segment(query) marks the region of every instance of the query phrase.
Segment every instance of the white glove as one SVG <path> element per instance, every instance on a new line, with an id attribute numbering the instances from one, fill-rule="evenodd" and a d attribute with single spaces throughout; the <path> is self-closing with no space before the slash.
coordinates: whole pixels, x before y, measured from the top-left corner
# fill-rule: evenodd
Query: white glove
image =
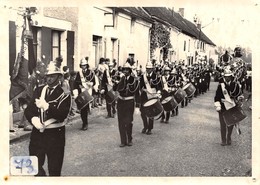
<path id="1" fill-rule="evenodd" d="M 217 112 L 221 111 L 221 106 L 217 107 L 216 106 L 216 111 L 219 111 Z"/>
<path id="2" fill-rule="evenodd" d="M 35 99 L 36 106 L 39 108 L 44 110 L 44 111 L 48 110 L 49 106 L 49 104 L 43 99 L 44 100 L 40 99 Z"/>
<path id="3" fill-rule="evenodd" d="M 217 112 L 221 111 L 221 105 L 219 101 L 218 101 L 214 103 L 214 105 L 216 109 L 216 111 L 219 111 Z"/>
<path id="4" fill-rule="evenodd" d="M 31 119 L 31 123 L 39 130 L 44 128 L 44 126 L 41 122 L 39 117 L 34 117 Z"/>
<path id="5" fill-rule="evenodd" d="M 103 89 L 99 92 L 102 94 L 104 94 L 105 90 Z"/>
<path id="6" fill-rule="evenodd" d="M 135 106 L 134 114 L 136 115 L 140 115 L 140 108 L 136 107 Z"/>

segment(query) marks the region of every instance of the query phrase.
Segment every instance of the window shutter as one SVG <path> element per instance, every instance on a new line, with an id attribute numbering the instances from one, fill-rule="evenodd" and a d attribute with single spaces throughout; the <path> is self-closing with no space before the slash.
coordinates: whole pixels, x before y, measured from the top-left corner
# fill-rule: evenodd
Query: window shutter
<path id="1" fill-rule="evenodd" d="M 16 26 L 14 21 L 9 21 L 9 75 L 11 76 L 16 57 Z"/>
<path id="2" fill-rule="evenodd" d="M 42 41 L 42 55 L 46 56 L 44 57 L 46 58 L 42 60 L 44 61 L 47 66 L 48 64 L 52 59 L 52 33 L 51 29 L 46 27 L 42 27 L 42 35 L 41 39 L 42 37 L 41 43 Z"/>
<path id="3" fill-rule="evenodd" d="M 74 57 L 73 59 L 74 51 L 74 31 L 67 31 L 67 66 L 69 67 L 70 71 L 73 71 L 74 69 Z"/>

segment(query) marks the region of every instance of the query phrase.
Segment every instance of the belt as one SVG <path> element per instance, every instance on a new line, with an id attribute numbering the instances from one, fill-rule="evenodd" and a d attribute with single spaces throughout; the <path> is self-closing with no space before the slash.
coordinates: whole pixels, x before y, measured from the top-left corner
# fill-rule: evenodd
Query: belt
<path id="1" fill-rule="evenodd" d="M 122 100 L 130 100 L 134 99 L 134 96 L 123 97 L 119 95 L 118 98 Z"/>
<path id="2" fill-rule="evenodd" d="M 45 129 L 48 129 L 61 127 L 65 125 L 66 124 L 65 120 L 64 122 L 51 124 L 45 127 Z"/>
<path id="3" fill-rule="evenodd" d="M 45 129 L 59 128 L 60 127 L 65 126 L 66 122 L 65 121 L 61 122 L 58 122 L 57 124 L 57 120 L 53 118 L 50 119 L 46 121 L 45 120 L 45 124 L 46 126 L 42 129 L 40 129 L 40 132 L 44 132 Z"/>

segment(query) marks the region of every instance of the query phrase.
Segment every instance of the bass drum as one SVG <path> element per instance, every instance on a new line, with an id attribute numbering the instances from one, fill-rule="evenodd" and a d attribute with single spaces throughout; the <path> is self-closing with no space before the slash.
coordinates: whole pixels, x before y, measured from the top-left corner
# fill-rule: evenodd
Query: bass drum
<path id="1" fill-rule="evenodd" d="M 241 107 L 236 106 L 234 107 L 233 107 L 227 110 L 223 113 L 223 117 L 225 122 L 227 125 L 227 126 L 234 125 L 239 122 L 243 120 L 247 117 L 245 113 Z"/>
<path id="2" fill-rule="evenodd" d="M 192 83 L 189 83 L 187 84 L 183 87 L 184 92 L 185 91 L 187 95 L 187 97 L 190 97 L 195 93 L 196 89 Z"/>
<path id="3" fill-rule="evenodd" d="M 151 99 L 146 101 L 143 105 L 143 109 L 146 116 L 150 118 L 153 118 L 159 115 L 163 112 L 163 108 L 161 103 L 158 98 L 153 98 Z"/>
<path id="4" fill-rule="evenodd" d="M 75 100 L 76 103 L 79 110 L 83 109 L 84 107 L 94 100 L 93 96 L 91 96 L 88 92 L 88 90 L 86 90 L 84 91 L 78 95 L 78 96 Z"/>
<path id="5" fill-rule="evenodd" d="M 173 95 L 177 103 L 178 104 L 182 102 L 186 96 L 186 92 L 182 89 L 180 88 L 173 94 L 175 95 Z"/>
<path id="6" fill-rule="evenodd" d="M 175 99 L 173 96 L 170 96 L 166 97 L 166 98 L 161 101 L 163 102 L 161 102 L 164 109 L 164 110 L 168 112 L 169 111 L 171 111 L 175 109 L 178 105 L 177 101 Z"/>

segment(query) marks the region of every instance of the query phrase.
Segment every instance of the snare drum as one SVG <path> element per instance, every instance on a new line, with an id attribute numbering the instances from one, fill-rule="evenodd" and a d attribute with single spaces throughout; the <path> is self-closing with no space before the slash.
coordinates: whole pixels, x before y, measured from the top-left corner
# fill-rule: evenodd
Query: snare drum
<path id="1" fill-rule="evenodd" d="M 186 93 L 183 89 L 179 88 L 174 94 L 175 95 L 173 95 L 175 99 L 178 104 L 182 102 L 186 96 Z"/>
<path id="2" fill-rule="evenodd" d="M 118 97 L 118 92 L 117 91 L 113 91 L 112 89 L 106 93 L 105 98 L 108 104 L 112 104 Z"/>
<path id="3" fill-rule="evenodd" d="M 161 101 L 163 102 L 161 102 L 163 107 L 165 111 L 171 111 L 175 109 L 178 105 L 178 104 L 174 97 L 173 96 L 170 96 L 166 97 L 166 98 Z"/>
<path id="4" fill-rule="evenodd" d="M 154 98 L 153 99 L 147 100 L 143 105 L 143 109 L 144 111 L 146 116 L 150 118 L 153 118 L 159 115 L 163 112 L 163 108 L 159 100 L 160 99 Z"/>
<path id="5" fill-rule="evenodd" d="M 196 89 L 192 83 L 190 83 L 186 84 L 183 88 L 183 89 L 186 93 L 188 97 L 190 97 L 195 93 Z"/>
<path id="6" fill-rule="evenodd" d="M 91 102 L 92 102 L 94 98 L 88 93 L 88 90 L 86 90 L 84 91 L 78 95 L 78 96 L 75 100 L 76 103 L 79 110 L 83 109 L 83 108 Z"/>
<path id="7" fill-rule="evenodd" d="M 223 117 L 225 122 L 227 125 L 228 126 L 233 125 L 243 120 L 247 117 L 245 113 L 241 107 L 236 106 L 234 107 L 233 107 L 227 110 L 223 113 Z"/>

